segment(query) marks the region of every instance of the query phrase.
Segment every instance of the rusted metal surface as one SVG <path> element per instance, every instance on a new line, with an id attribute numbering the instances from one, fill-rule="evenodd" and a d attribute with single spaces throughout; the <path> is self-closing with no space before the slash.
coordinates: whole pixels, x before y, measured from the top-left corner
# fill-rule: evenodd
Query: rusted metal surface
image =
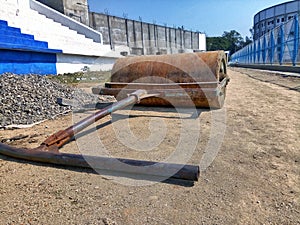
<path id="1" fill-rule="evenodd" d="M 175 107 L 179 106 L 182 107 L 191 107 L 195 105 L 199 107 L 206 107 L 209 103 L 211 108 L 220 108 L 219 102 L 212 102 L 218 94 L 218 89 L 213 88 L 207 89 L 204 94 L 203 89 L 197 88 L 190 88 L 188 89 L 164 89 L 148 90 L 149 93 L 155 93 L 160 94 L 156 97 L 153 97 L 144 99 L 140 101 L 139 105 L 153 105 L 168 106 L 172 105 Z M 112 95 L 116 96 L 117 100 L 125 97 L 129 93 L 133 92 L 134 89 L 108 88 L 102 88 L 99 94 L 105 94 Z M 223 102 L 220 103 L 223 104 Z"/>
<path id="2" fill-rule="evenodd" d="M 118 110 L 141 101 L 141 100 L 158 95 L 157 93 L 149 93 L 144 90 L 138 90 L 127 94 L 128 94 L 126 98 L 119 101 L 97 112 L 64 130 L 57 132 L 49 137 L 38 147 L 33 149 L 17 148 L 0 143 L 0 154 L 16 158 L 39 162 L 80 167 L 84 167 L 103 170 L 108 170 L 118 172 L 152 176 L 157 176 L 165 178 L 163 179 L 172 178 L 194 181 L 197 181 L 199 176 L 199 166 L 168 163 L 160 163 L 148 161 L 128 159 L 88 156 L 64 153 L 59 153 L 59 148 L 71 140 L 73 136 L 100 119 Z"/>
<path id="3" fill-rule="evenodd" d="M 113 104 L 102 109 L 79 122 L 62 131 L 59 131 L 56 133 L 47 138 L 42 144 L 43 148 L 50 149 L 53 151 L 57 151 L 59 147 L 63 146 L 65 144 L 70 140 L 71 140 L 73 136 L 92 124 L 102 118 L 110 114 L 115 111 L 126 107 L 126 106 L 134 104 L 140 101 L 141 99 L 149 97 L 149 94 L 144 90 L 136 90 L 138 91 L 133 91 L 126 96 L 121 100 Z M 155 94 L 151 94 L 152 97 Z"/>
<path id="4" fill-rule="evenodd" d="M 158 83 L 160 84 L 154 83 L 125 83 L 109 82 L 105 83 L 105 87 L 108 88 L 117 88 L 136 89 L 141 89 L 154 90 L 163 88 L 164 89 L 169 89 L 188 88 L 216 88 L 219 82 L 215 82 L 204 82 L 184 83 Z"/>
<path id="5" fill-rule="evenodd" d="M 169 80 L 169 82 L 180 83 L 208 82 L 213 81 L 220 81 L 227 76 L 226 73 L 226 58 L 223 51 L 213 51 L 215 52 L 193 53 L 188 53 L 165 55 L 158 55 L 144 56 L 120 58 L 115 63 L 112 71 L 111 82 L 124 82 L 126 83 L 139 82 L 139 79 L 145 80 L 145 76 L 150 80 L 146 83 L 156 83 L 151 81 L 151 77 L 160 77 Z"/>
<path id="6" fill-rule="evenodd" d="M 158 96 L 150 98 L 143 99 L 140 103 L 142 105 L 164 106 L 185 107 L 201 107 L 220 108 L 224 105 L 226 86 L 228 81 L 225 77 L 222 82 L 209 82 L 201 84 L 197 83 L 185 84 L 142 84 L 137 84 L 133 83 L 126 85 L 110 83 L 107 86 L 109 87 L 99 88 L 93 88 L 93 93 L 96 94 L 107 95 L 111 95 L 115 96 L 117 100 L 124 98 L 130 93 L 139 88 L 147 89 L 147 92 L 153 94 L 157 92 Z"/>
<path id="7" fill-rule="evenodd" d="M 156 91 L 160 93 L 164 90 L 164 95 L 160 94 L 160 97 L 148 98 L 139 103 L 144 105 L 159 106 L 192 107 L 221 108 L 224 103 L 226 88 L 229 78 L 227 75 L 226 61 L 226 57 L 223 51 L 217 51 L 213 52 L 176 54 L 172 55 L 147 56 L 129 57 L 117 60 L 112 71 L 111 82 L 105 84 L 105 88 L 93 88 L 93 94 L 114 95 L 118 100 L 122 88 L 124 93 L 139 89 L 143 89 Z M 170 99 L 165 98 L 169 93 L 172 94 L 172 89 L 176 89 L 179 91 L 185 90 L 186 96 L 181 95 L 174 96 Z"/>
<path id="8" fill-rule="evenodd" d="M 149 176 L 156 176 L 161 177 L 167 179 L 170 174 L 170 178 L 186 180 L 193 181 L 197 181 L 199 177 L 199 167 L 192 165 L 186 165 L 167 163 L 160 163 L 148 161 L 127 159 L 117 158 L 112 158 L 92 156 L 88 156 L 73 154 L 54 152 L 44 151 L 39 148 L 35 149 L 31 149 L 17 148 L 13 147 L 0 143 L 0 153 L 7 156 L 25 160 L 33 161 L 38 162 L 69 166 L 91 168 L 101 170 L 105 170 L 115 172 L 125 173 Z M 124 164 L 129 165 L 129 167 L 122 165 Z M 174 173 L 174 171 L 178 171 Z"/>

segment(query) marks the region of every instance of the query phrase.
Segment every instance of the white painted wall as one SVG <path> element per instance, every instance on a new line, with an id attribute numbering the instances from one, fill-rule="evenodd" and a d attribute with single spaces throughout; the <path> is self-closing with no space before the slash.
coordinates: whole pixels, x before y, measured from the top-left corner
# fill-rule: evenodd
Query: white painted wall
<path id="1" fill-rule="evenodd" d="M 202 33 L 199 33 L 199 50 L 202 51 L 206 51 L 206 34 Z"/>
<path id="2" fill-rule="evenodd" d="M 107 71 L 111 70 L 117 58 L 105 57 L 95 57 L 91 56 L 91 57 L 76 55 L 61 54 L 57 54 L 57 61 L 56 65 L 57 71 L 58 74 L 69 73 L 77 72 L 82 71 L 85 67 L 89 68 L 90 71 Z"/>

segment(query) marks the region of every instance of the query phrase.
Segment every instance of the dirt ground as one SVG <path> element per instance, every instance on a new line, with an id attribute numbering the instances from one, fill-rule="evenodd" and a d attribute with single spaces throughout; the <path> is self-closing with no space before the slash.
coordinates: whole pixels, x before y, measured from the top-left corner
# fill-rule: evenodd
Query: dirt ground
<path id="1" fill-rule="evenodd" d="M 300 224 L 300 94 L 296 87 L 300 86 L 300 79 L 278 76 L 247 69 L 234 68 L 229 70 L 230 82 L 228 87 L 225 108 L 221 111 L 198 110 L 199 118 L 187 111 L 179 114 L 174 109 L 135 107 L 130 113 L 129 119 L 126 118 L 127 109 L 113 115 L 113 123 L 109 122 L 112 118 L 106 118 L 97 122 L 97 133 L 86 132 L 87 135 L 63 147 L 62 152 L 85 152 L 97 144 L 92 135 L 102 142 L 110 156 L 160 161 L 167 158 L 177 148 L 182 133 L 192 135 L 192 140 L 184 139 L 184 151 L 193 150 L 193 155 L 188 157 L 189 164 L 199 164 L 210 140 L 222 140 L 217 156 L 207 169 L 201 172 L 199 181 L 194 183 L 171 180 L 167 182 L 157 182 L 146 185 L 146 181 L 123 177 L 99 175 L 91 170 L 27 162 L 0 155 L 0 224 L 154 224 Z M 62 116 L 52 121 L 48 121 L 27 129 L 0 131 L 0 140 L 10 145 L 24 147 L 35 147 L 51 134 L 68 126 L 78 117 L 87 115 L 92 112 Z M 226 116 L 226 120 L 218 119 L 226 128 L 224 139 L 220 136 L 215 137 L 213 131 L 214 115 L 219 112 Z M 127 120 L 135 141 L 131 141 L 124 129 Z M 193 125 L 197 123 L 197 117 L 200 121 L 200 131 L 199 136 Z M 143 145 L 146 151 L 140 151 L 136 143 Z M 195 133 L 201 138 L 193 144 Z M 12 140 L 20 134 L 24 136 L 19 140 Z M 162 138 L 153 137 L 157 131 Z M 268 82 L 275 79 L 280 85 Z M 192 128 L 185 131 L 184 124 Z"/>

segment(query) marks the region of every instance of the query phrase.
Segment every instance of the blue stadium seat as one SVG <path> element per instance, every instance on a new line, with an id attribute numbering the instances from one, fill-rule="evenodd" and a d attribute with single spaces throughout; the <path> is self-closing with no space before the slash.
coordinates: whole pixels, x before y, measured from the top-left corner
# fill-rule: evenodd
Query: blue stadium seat
<path id="1" fill-rule="evenodd" d="M 6 21 L 0 19 L 0 73 L 10 72 L 18 74 L 37 73 L 42 75 L 45 74 L 56 74 L 56 53 L 62 53 L 62 50 L 48 48 L 48 43 L 43 41 L 39 41 L 35 40 L 33 35 L 29 34 L 23 34 L 20 28 L 10 27 Z"/>

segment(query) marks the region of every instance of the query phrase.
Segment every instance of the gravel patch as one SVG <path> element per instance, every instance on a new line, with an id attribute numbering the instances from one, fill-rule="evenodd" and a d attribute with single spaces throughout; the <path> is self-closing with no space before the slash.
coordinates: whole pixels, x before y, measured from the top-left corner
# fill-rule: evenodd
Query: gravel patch
<path id="1" fill-rule="evenodd" d="M 18 75 L 7 73 L 0 75 L 0 127 L 5 127 L 11 125 L 24 125 L 33 124 L 44 120 L 51 119 L 60 114 L 68 113 L 72 110 L 72 106 L 63 106 L 57 103 L 58 98 L 70 99 L 78 102 L 78 105 L 101 103 L 116 101 L 113 96 L 100 96 L 86 93 L 82 90 L 58 83 L 43 76 L 28 74 L 30 75 Z"/>

